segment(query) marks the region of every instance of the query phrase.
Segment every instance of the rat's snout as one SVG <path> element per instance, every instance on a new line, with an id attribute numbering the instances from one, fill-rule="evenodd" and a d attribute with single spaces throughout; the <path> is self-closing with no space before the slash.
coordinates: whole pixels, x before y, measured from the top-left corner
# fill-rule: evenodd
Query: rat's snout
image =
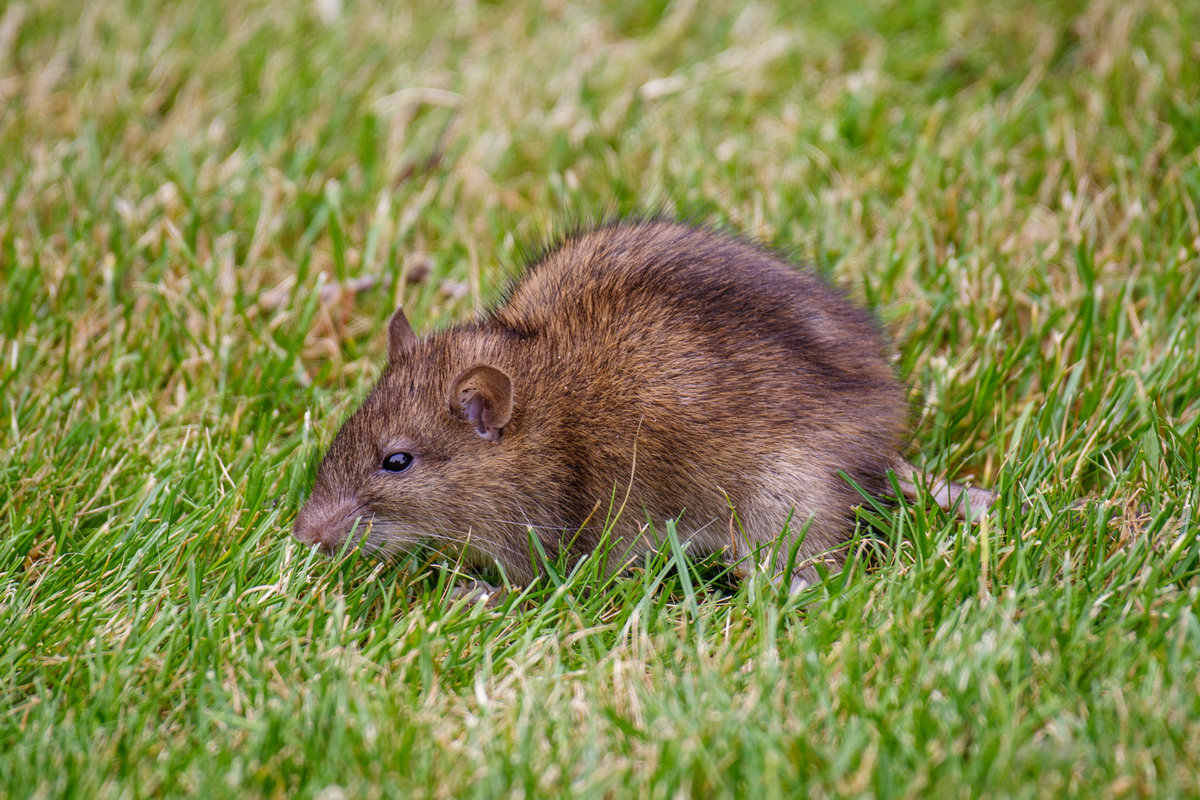
<path id="1" fill-rule="evenodd" d="M 303 544 L 317 547 L 327 555 L 333 555 L 341 548 L 348 532 L 359 519 L 357 512 L 361 510 L 361 506 L 355 499 L 331 501 L 314 495 L 303 507 L 295 518 L 292 528 L 293 537 Z M 364 523 L 359 522 L 359 528 Z"/>

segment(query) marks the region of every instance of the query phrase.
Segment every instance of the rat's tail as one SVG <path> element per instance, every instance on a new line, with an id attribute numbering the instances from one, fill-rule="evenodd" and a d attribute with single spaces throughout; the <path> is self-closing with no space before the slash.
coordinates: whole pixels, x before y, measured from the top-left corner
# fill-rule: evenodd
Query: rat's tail
<path id="1" fill-rule="evenodd" d="M 907 499 L 916 500 L 925 493 L 931 496 L 940 507 L 949 512 L 955 513 L 963 519 L 976 524 L 986 515 L 999 496 L 993 491 L 935 478 L 922 472 L 907 461 L 894 470 L 902 493 Z"/>

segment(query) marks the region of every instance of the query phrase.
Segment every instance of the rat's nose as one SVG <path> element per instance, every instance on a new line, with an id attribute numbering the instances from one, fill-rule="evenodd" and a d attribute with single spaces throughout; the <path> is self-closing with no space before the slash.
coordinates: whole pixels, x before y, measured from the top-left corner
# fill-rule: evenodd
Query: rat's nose
<path id="1" fill-rule="evenodd" d="M 303 544 L 317 547 L 327 555 L 334 555 L 344 542 L 347 532 L 358 519 L 357 515 L 351 520 L 350 515 L 359 507 L 355 501 L 330 502 L 314 496 L 310 498 L 297 515 L 292 526 L 292 534 L 295 539 Z"/>
<path id="2" fill-rule="evenodd" d="M 306 505 L 295 518 L 292 528 L 292 534 L 295 539 L 304 545 L 317 546 L 324 550 L 328 549 L 323 540 L 324 526 L 317 523 L 313 515 L 308 510 L 310 506 Z"/>

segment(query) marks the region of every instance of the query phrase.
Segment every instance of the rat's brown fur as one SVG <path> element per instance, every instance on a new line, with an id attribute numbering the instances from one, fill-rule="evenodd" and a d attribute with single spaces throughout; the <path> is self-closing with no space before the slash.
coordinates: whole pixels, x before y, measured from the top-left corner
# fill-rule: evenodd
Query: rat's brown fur
<path id="1" fill-rule="evenodd" d="M 607 553 L 610 572 L 654 545 L 646 520 L 660 533 L 671 518 L 692 552 L 743 558 L 760 546 L 774 547 L 775 569 L 783 568 L 792 539 L 812 516 L 799 556 L 798 577 L 812 580 L 815 559 L 840 564 L 860 495 L 838 472 L 844 472 L 869 493 L 885 493 L 888 469 L 908 470 L 900 452 L 908 415 L 904 390 L 887 360 L 884 340 L 871 318 L 823 281 L 750 243 L 701 228 L 665 221 L 623 221 L 569 237 L 536 261 L 502 304 L 483 319 L 418 339 L 400 311 L 390 326 L 389 362 L 377 385 L 338 433 L 319 468 L 313 493 L 294 523 L 298 540 L 336 551 L 353 529 L 366 534 L 366 546 L 387 552 L 429 542 L 475 565 L 498 563 L 512 581 L 527 582 L 538 570 L 528 531 L 535 531 L 547 553 L 592 554 L 607 524 L 616 547 Z M 412 453 L 413 465 L 399 474 L 381 470 L 382 459 L 395 452 Z"/>

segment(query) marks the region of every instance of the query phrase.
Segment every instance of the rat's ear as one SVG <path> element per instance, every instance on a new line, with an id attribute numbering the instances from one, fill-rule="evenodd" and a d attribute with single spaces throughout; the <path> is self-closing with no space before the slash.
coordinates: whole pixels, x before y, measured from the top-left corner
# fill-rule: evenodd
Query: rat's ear
<path id="1" fill-rule="evenodd" d="M 512 385 L 508 375 L 495 367 L 484 365 L 477 365 L 464 372 L 452 383 L 449 399 L 451 409 L 472 425 L 477 433 L 486 440 L 494 442 L 499 441 L 502 428 L 510 421 L 512 414 Z"/>
<path id="2" fill-rule="evenodd" d="M 402 308 L 397 308 L 390 320 L 388 327 L 388 352 L 389 362 L 398 363 L 406 352 L 416 345 L 417 337 Z"/>

